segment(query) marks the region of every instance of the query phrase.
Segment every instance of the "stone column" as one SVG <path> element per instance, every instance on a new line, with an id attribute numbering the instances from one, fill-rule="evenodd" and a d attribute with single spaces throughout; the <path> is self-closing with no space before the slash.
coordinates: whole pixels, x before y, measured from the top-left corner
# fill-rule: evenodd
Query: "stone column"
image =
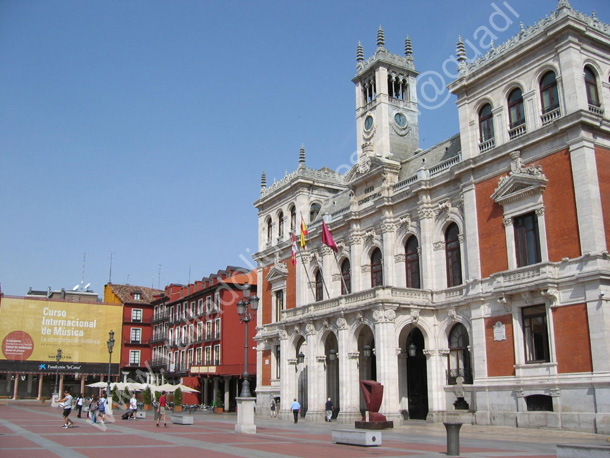
<path id="1" fill-rule="evenodd" d="M 596 253 L 608 250 L 606 243 L 603 216 L 595 150 L 595 146 L 591 141 L 580 138 L 570 144 L 570 157 L 572 170 L 579 172 L 572 174 L 576 204 L 581 250 L 581 255 L 587 252 Z"/>
<path id="2" fill-rule="evenodd" d="M 361 419 L 360 409 L 359 362 L 359 354 L 356 348 L 352 348 L 347 344 L 350 340 L 351 331 L 347 324 L 346 318 L 341 317 L 336 320 L 338 331 L 338 346 L 339 376 L 339 390 L 341 402 L 341 411 L 337 419 L 338 423 L 352 424 L 357 420 Z"/>
<path id="3" fill-rule="evenodd" d="M 12 399 L 15 400 L 17 399 L 18 395 L 19 376 L 19 374 L 15 372 L 14 376 L 13 391 L 13 395 Z"/>
<path id="4" fill-rule="evenodd" d="M 373 314 L 375 322 L 375 336 L 376 358 L 377 381 L 384 386 L 383 399 L 380 411 L 388 420 L 397 421 L 401 418 L 399 413 L 400 409 L 398 390 L 398 384 L 397 361 L 395 339 L 395 325 L 394 327 L 395 314 L 394 310 L 385 310 L 376 310 Z"/>
<path id="5" fill-rule="evenodd" d="M 396 273 L 393 252 L 396 234 L 395 231 L 395 226 L 393 223 L 385 222 L 381 225 L 383 245 L 382 249 L 383 263 L 383 284 L 392 286 L 397 285 Z"/>
<path id="6" fill-rule="evenodd" d="M 323 365 L 318 362 L 318 356 L 323 352 L 323 348 L 320 350 L 317 340 L 315 326 L 311 323 L 306 324 L 307 352 L 306 358 L 307 376 L 307 410 L 306 419 L 313 421 L 322 421 L 324 413 L 325 390 L 323 390 L 323 385 L 325 388 L 326 377 Z"/>
<path id="7" fill-rule="evenodd" d="M 43 390 L 44 382 L 43 384 L 44 379 L 44 375 L 41 373 L 39 376 L 38 383 L 38 387 L 37 400 L 41 400 L 42 398 Z"/>
<path id="8" fill-rule="evenodd" d="M 424 289 L 434 289 L 439 287 L 444 284 L 438 282 L 438 274 L 439 268 L 434 268 L 435 264 L 435 257 L 437 253 L 435 245 L 434 232 L 434 222 L 433 218 L 434 214 L 431 209 L 420 208 L 418 211 L 420 231 L 420 238 L 419 242 L 420 248 L 420 265 L 421 287 Z"/>
<path id="9" fill-rule="evenodd" d="M 203 379 L 204 384 L 203 391 L 203 404 L 207 406 L 208 405 L 210 405 L 209 399 L 209 395 L 208 391 L 209 387 L 209 377 L 208 379 L 207 377 Z"/>
<path id="10" fill-rule="evenodd" d="M 445 349 L 438 350 L 434 349 L 426 349 L 423 352 L 426 357 L 427 374 L 428 382 L 428 393 L 429 415 L 434 415 L 438 412 L 445 411 L 445 397 L 443 387 L 445 384 L 445 367 L 447 367 L 446 360 L 449 350 Z"/>
<path id="11" fill-rule="evenodd" d="M 351 292 L 361 291 L 363 282 L 362 279 L 361 264 L 362 242 L 362 238 L 359 236 L 349 236 L 349 243 L 351 251 L 351 277 L 352 285 Z"/>
<path id="12" fill-rule="evenodd" d="M 466 269 L 463 276 L 463 282 L 474 279 L 481 279 L 480 250 L 478 232 L 477 207 L 475 187 L 472 177 L 469 177 L 469 182 L 462 184 L 463 211 L 462 212 L 464 224 L 464 231 L 465 239 L 464 248 L 461 253 L 465 260 L 464 262 Z"/>
<path id="13" fill-rule="evenodd" d="M 278 414 L 281 418 L 286 419 L 292 418 L 292 414 L 290 411 L 290 406 L 297 393 L 296 366 L 297 362 L 296 358 L 286 358 L 286 356 L 294 354 L 294 349 L 289 346 L 288 339 L 288 333 L 284 330 L 279 331 L 280 343 L 280 353 L 283 357 L 286 363 L 280 365 L 280 410 Z"/>
<path id="14" fill-rule="evenodd" d="M 223 402 L 225 407 L 224 406 L 225 411 L 229 411 L 230 409 L 230 381 L 232 377 L 230 376 L 224 376 L 223 378 L 224 398 Z"/>

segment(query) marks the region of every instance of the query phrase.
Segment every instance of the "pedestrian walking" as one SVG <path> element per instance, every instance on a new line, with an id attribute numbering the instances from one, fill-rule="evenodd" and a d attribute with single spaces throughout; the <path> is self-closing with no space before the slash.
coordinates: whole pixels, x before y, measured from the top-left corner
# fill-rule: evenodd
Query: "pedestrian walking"
<path id="1" fill-rule="evenodd" d="M 332 402 L 330 397 L 329 397 L 325 405 L 326 414 L 326 418 L 325 421 L 329 422 L 331 421 L 334 409 L 334 406 Z"/>
<path id="2" fill-rule="evenodd" d="M 274 399 L 271 400 L 270 412 L 270 416 L 273 418 L 277 417 L 276 416 L 276 403 Z"/>
<path id="3" fill-rule="evenodd" d="M 92 395 L 90 399 L 89 408 L 89 416 L 93 424 L 97 422 L 98 406 L 98 400 L 96 396 Z"/>
<path id="4" fill-rule="evenodd" d="M 77 417 L 80 418 L 81 418 L 82 411 L 84 398 L 83 397 L 83 393 L 80 393 L 76 400 L 76 407 L 78 411 Z"/>
<path id="5" fill-rule="evenodd" d="M 300 405 L 296 398 L 294 398 L 294 400 L 292 404 L 291 405 L 291 409 L 293 413 L 294 419 L 294 420 L 295 425 L 298 421 L 298 419 L 300 411 L 301 406 Z"/>
<path id="6" fill-rule="evenodd" d="M 106 410 L 107 404 L 107 396 L 106 391 L 102 391 L 102 393 L 99 399 L 98 404 L 98 412 L 101 417 L 100 419 L 100 423 L 104 423 L 105 421 Z"/>
<path id="7" fill-rule="evenodd" d="M 135 392 L 130 400 L 130 416 L 133 420 L 137 420 L 136 416 L 137 412 L 137 399 L 136 394 Z"/>
<path id="8" fill-rule="evenodd" d="M 156 424 L 157 428 L 158 427 L 160 422 L 162 416 L 163 418 L 164 427 L 167 428 L 166 418 L 167 414 L 167 410 L 166 391 L 162 391 L 162 394 L 159 399 L 158 413 L 159 413 Z"/>
<path id="9" fill-rule="evenodd" d="M 73 422 L 69 418 L 73 405 L 73 398 L 70 394 L 67 388 L 64 392 L 64 397 L 58 401 L 61 407 L 63 404 L 63 411 L 62 415 L 63 417 L 64 423 L 62 427 L 65 428 L 73 427 Z"/>

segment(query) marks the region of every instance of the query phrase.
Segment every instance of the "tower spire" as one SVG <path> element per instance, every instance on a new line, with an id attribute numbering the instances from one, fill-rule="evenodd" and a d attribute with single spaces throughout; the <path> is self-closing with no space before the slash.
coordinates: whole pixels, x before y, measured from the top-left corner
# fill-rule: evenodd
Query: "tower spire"
<path id="1" fill-rule="evenodd" d="M 411 41 L 409 36 L 408 34 L 405 40 L 405 56 L 409 58 L 412 58 L 412 46 Z"/>
<path id="2" fill-rule="evenodd" d="M 357 48 L 357 62 L 363 62 L 364 58 L 363 48 L 360 41 L 359 42 Z"/>
<path id="3" fill-rule="evenodd" d="M 382 27 L 380 24 L 377 34 L 377 47 L 380 48 L 384 48 L 385 43 L 384 32 Z"/>
<path id="4" fill-rule="evenodd" d="M 266 175 L 264 171 L 263 170 L 261 177 L 261 188 L 266 188 Z"/>
<path id="5" fill-rule="evenodd" d="M 467 59 L 466 55 L 465 46 L 462 40 L 461 36 L 459 36 L 456 48 L 456 52 L 458 64 L 465 63 Z"/>
<path id="6" fill-rule="evenodd" d="M 303 164 L 304 166 L 305 162 L 305 149 L 304 144 L 301 145 L 299 156 L 299 165 Z"/>

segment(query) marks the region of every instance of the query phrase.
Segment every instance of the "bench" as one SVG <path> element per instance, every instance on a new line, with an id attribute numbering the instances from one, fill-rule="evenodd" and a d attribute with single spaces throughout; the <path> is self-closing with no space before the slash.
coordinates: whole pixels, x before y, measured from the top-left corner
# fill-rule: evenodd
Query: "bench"
<path id="1" fill-rule="evenodd" d="M 192 425 L 194 421 L 193 416 L 189 415 L 172 415 L 171 418 L 171 422 L 175 424 Z"/>
<path id="2" fill-rule="evenodd" d="M 371 446 L 380 446 L 382 443 L 382 434 L 380 431 L 370 430 L 332 430 L 332 439 L 333 443 L 364 446 L 370 447 Z"/>

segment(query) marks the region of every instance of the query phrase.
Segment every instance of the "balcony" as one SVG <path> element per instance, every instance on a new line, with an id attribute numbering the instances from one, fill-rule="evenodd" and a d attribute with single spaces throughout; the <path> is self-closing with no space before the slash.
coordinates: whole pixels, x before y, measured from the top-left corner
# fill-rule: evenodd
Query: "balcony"
<path id="1" fill-rule="evenodd" d="M 494 148 L 495 146 L 495 140 L 496 139 L 492 138 L 491 139 L 484 141 L 479 144 L 479 149 L 480 153 L 483 153 L 488 151 Z"/>
<path id="2" fill-rule="evenodd" d="M 604 109 L 599 106 L 591 104 L 588 105 L 589 112 L 601 116 L 603 116 L 604 112 Z"/>
<path id="3" fill-rule="evenodd" d="M 518 138 L 527 133 L 527 128 L 525 123 L 524 123 L 510 129 L 508 132 L 510 141 L 515 139 Z"/>
<path id="4" fill-rule="evenodd" d="M 548 124 L 559 118 L 561 116 L 561 112 L 559 107 L 556 108 L 548 112 L 541 115 L 541 122 L 543 126 Z"/>

